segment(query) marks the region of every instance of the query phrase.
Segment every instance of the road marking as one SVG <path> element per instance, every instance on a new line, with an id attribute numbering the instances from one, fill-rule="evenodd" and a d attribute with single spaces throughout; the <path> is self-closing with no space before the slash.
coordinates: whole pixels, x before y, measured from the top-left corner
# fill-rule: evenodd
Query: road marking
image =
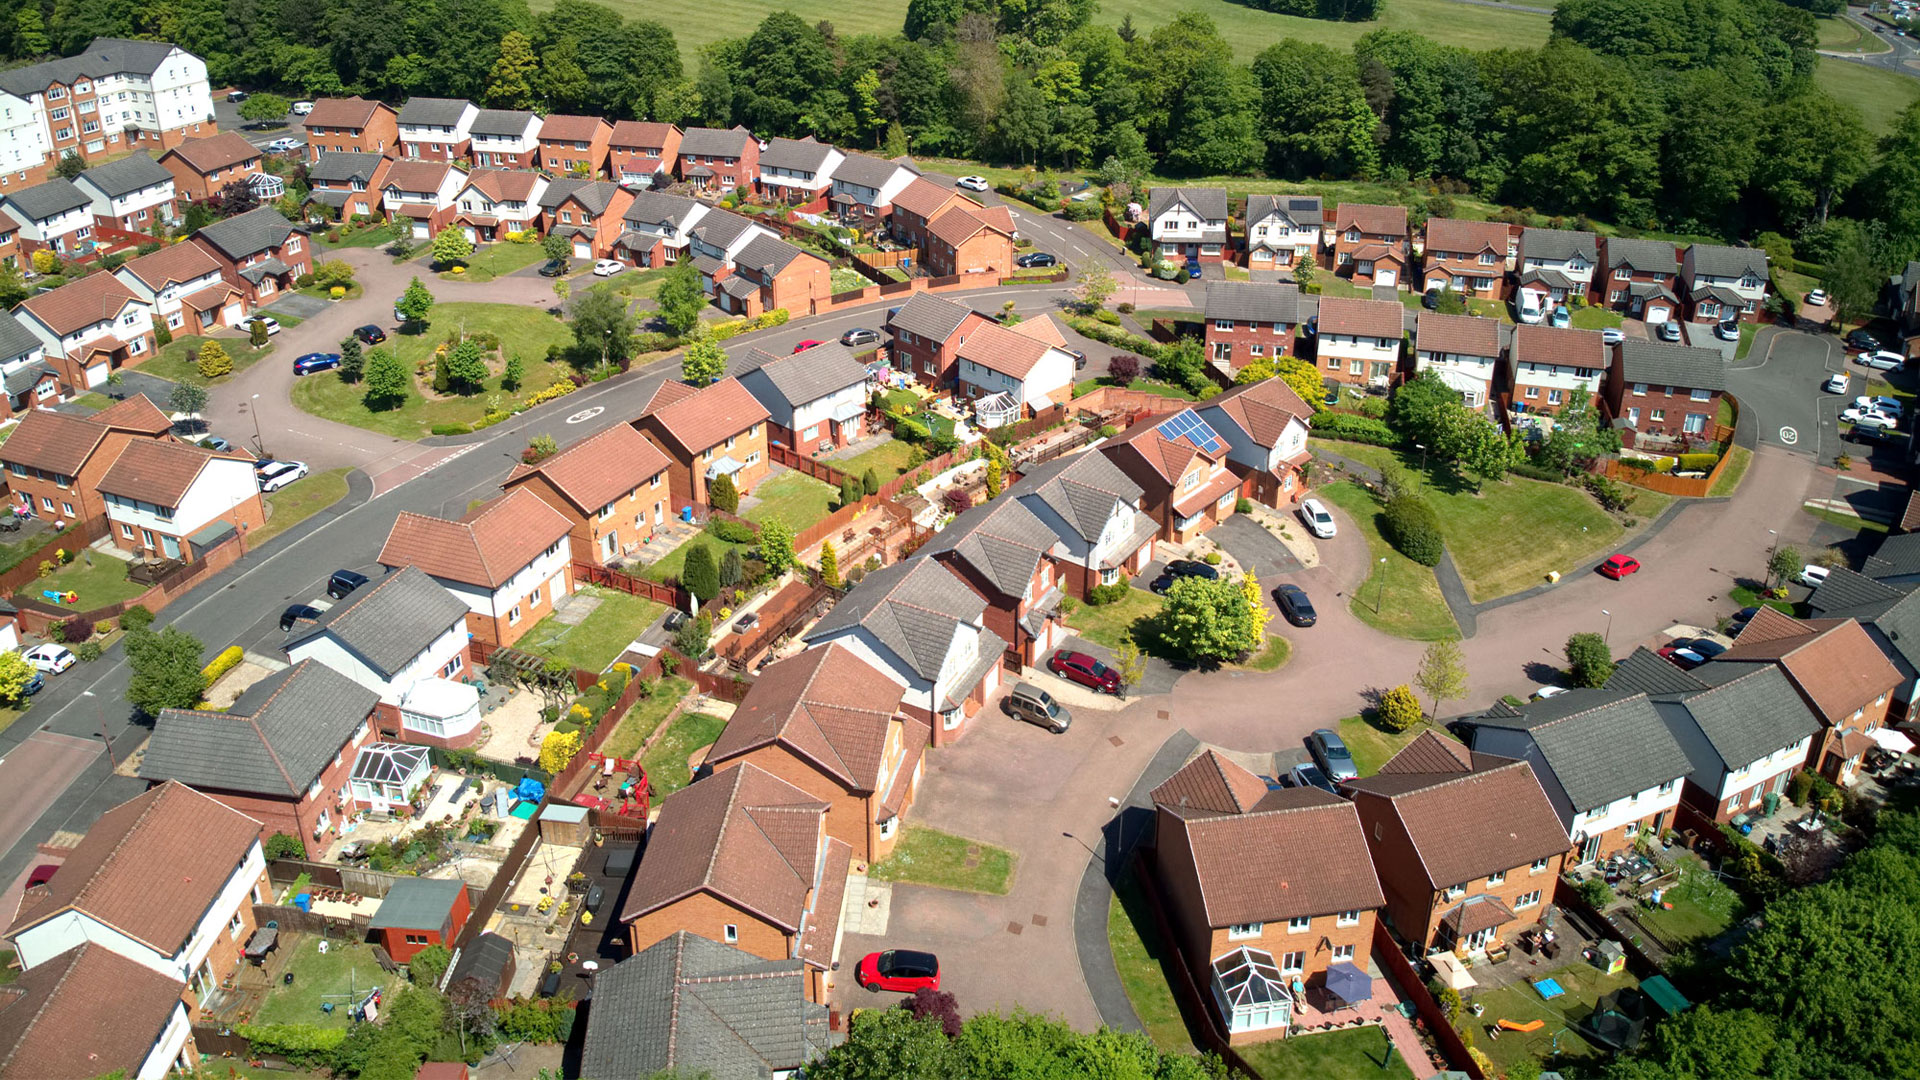
<path id="1" fill-rule="evenodd" d="M 1793 445 L 1797 444 L 1799 437 L 1796 429 L 1790 426 L 1782 426 L 1779 431 L 1779 437 L 1782 442 L 1787 445 Z"/>
<path id="2" fill-rule="evenodd" d="M 594 406 L 590 408 L 578 411 L 567 417 L 564 422 L 571 425 L 582 423 L 601 415 L 605 410 L 604 406 Z"/>

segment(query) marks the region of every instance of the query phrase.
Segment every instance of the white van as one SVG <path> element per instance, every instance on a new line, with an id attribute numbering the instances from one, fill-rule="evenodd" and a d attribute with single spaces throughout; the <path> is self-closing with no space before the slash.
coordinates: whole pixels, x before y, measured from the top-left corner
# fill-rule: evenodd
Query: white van
<path id="1" fill-rule="evenodd" d="M 1526 289 L 1518 290 L 1519 321 L 1528 324 L 1538 324 L 1544 321 L 1546 313 L 1543 294 Z"/>

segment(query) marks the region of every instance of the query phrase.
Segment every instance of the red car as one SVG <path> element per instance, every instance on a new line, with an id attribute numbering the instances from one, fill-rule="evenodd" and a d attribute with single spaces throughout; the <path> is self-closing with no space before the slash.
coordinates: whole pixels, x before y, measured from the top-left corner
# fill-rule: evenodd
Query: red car
<path id="1" fill-rule="evenodd" d="M 1611 556 L 1598 567 L 1599 573 L 1612 579 L 1619 580 L 1640 570 L 1642 565 L 1633 557 L 1622 554 L 1616 554 Z"/>
<path id="2" fill-rule="evenodd" d="M 1089 655 L 1082 653 L 1062 650 L 1055 653 L 1048 663 L 1049 670 L 1062 677 L 1102 692 L 1118 695 L 1120 689 L 1120 680 L 1117 672 Z"/>
<path id="3" fill-rule="evenodd" d="M 856 981 L 870 992 L 884 990 L 911 993 L 923 988 L 938 991 L 940 983 L 938 959 L 932 953 L 904 950 L 888 950 L 869 954 L 860 961 L 856 970 Z"/>
<path id="4" fill-rule="evenodd" d="M 802 341 L 795 346 L 792 352 L 796 354 L 807 350 L 822 344 L 824 342 L 817 340 L 810 339 Z"/>

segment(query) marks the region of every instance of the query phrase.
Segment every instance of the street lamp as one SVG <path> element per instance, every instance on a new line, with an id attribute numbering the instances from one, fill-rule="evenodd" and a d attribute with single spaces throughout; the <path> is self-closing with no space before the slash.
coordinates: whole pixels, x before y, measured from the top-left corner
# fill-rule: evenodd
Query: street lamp
<path id="1" fill-rule="evenodd" d="M 108 758 L 110 771 L 116 767 L 112 745 L 111 737 L 106 730 L 106 725 L 102 724 L 100 730 L 93 733 L 97 736 L 103 739 L 105 745 Z"/>
<path id="2" fill-rule="evenodd" d="M 1420 450 L 1422 454 L 1422 472 L 1425 472 L 1427 467 L 1427 448 L 1423 443 L 1415 443 L 1416 448 Z"/>
<path id="3" fill-rule="evenodd" d="M 252 419 L 255 433 L 255 448 L 261 457 L 269 456 L 265 450 L 257 416 L 257 403 L 249 406 L 248 411 Z M 257 392 L 251 396 L 252 402 L 257 402 L 260 396 Z"/>
<path id="4" fill-rule="evenodd" d="M 1603 636 L 1603 643 L 1607 644 L 1610 649 L 1610 633 L 1612 616 L 1610 610 L 1602 609 L 1602 613 L 1607 619 L 1605 634 Z"/>
<path id="5" fill-rule="evenodd" d="M 1376 598 L 1376 616 L 1380 615 L 1382 607 L 1387 558 L 1381 556 L 1379 563 L 1381 568 L 1380 579 L 1377 589 Z"/>

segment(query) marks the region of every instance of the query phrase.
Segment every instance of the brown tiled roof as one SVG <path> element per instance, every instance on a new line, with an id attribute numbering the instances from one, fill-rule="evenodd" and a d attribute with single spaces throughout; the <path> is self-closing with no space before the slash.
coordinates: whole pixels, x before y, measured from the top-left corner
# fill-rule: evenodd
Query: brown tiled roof
<path id="1" fill-rule="evenodd" d="M 78 911 L 170 957 L 182 949 L 257 840 L 261 823 L 178 782 L 166 782 L 106 812 L 92 826 L 49 883 L 46 896 L 37 903 L 23 903 L 22 912 L 5 936 L 10 938 L 66 910 Z"/>
<path id="2" fill-rule="evenodd" d="M 1434 218 L 1427 221 L 1425 250 L 1431 257 L 1435 251 L 1475 255 L 1484 250 L 1496 252 L 1504 261 L 1509 239 L 1509 228 L 1505 223 L 1439 218 Z"/>
<path id="3" fill-rule="evenodd" d="M 752 764 L 742 764 L 706 777 L 663 800 L 621 920 L 626 923 L 704 890 L 792 934 L 799 930 L 814 879 L 827 804 Z"/>
<path id="4" fill-rule="evenodd" d="M 1769 605 L 1762 605 L 1753 617 L 1740 632 L 1736 641 L 1738 655 L 1759 658 L 1760 654 L 1752 647 L 1765 643 L 1802 638 L 1814 632 L 1811 626 Z M 1780 654 L 1776 650 L 1766 657 L 1771 658 Z"/>
<path id="5" fill-rule="evenodd" d="M 262 152 L 236 132 L 226 132 L 205 138 L 189 139 L 162 155 L 160 160 L 164 161 L 167 157 L 177 157 L 191 169 L 203 175 L 224 169 L 262 156 Z"/>
<path id="6" fill-rule="evenodd" d="M 171 429 L 173 421 L 146 394 L 134 394 L 88 418 L 93 423 L 110 428 L 153 436 L 166 435 Z"/>
<path id="7" fill-rule="evenodd" d="M 1385 903 L 1358 815 L 1351 803 L 1316 788 L 1295 788 L 1273 793 L 1271 803 L 1251 813 L 1212 816 L 1189 820 L 1166 806 L 1161 809 L 1180 821 L 1192 853 L 1207 926 L 1215 928 L 1254 922 L 1279 922 L 1290 918 L 1378 908 Z"/>
<path id="8" fill-rule="evenodd" d="M 97 482 L 100 491 L 170 507 L 178 507 L 209 461 L 218 458 L 232 457 L 195 445 L 172 441 L 138 439 L 127 443 Z"/>
<path id="9" fill-rule="evenodd" d="M 1218 409 L 1224 412 L 1260 446 L 1270 448 L 1278 444 L 1290 421 L 1297 419 L 1304 423 L 1311 417 L 1313 410 L 1283 379 L 1273 377 L 1257 382 L 1238 386 L 1203 403 L 1200 410 Z"/>
<path id="10" fill-rule="evenodd" d="M 1336 297 L 1322 297 L 1318 317 L 1318 331 L 1322 334 L 1344 334 L 1392 339 L 1400 339 L 1404 333 L 1404 307 L 1395 301 Z"/>
<path id="11" fill-rule="evenodd" d="M 892 783 L 875 815 L 875 821 L 879 822 L 898 815 L 904 806 L 922 758 L 931 741 L 931 726 L 923 722 L 908 722 L 903 727 L 903 742 L 900 760 Z"/>
<path id="12" fill-rule="evenodd" d="M 1608 364 L 1604 342 L 1599 331 L 1570 328 L 1556 328 L 1541 324 L 1521 324 L 1514 329 L 1510 351 L 1516 370 L 1521 362 L 1557 365 L 1603 371 Z"/>
<path id="13" fill-rule="evenodd" d="M 837 961 L 835 953 L 853 853 L 850 845 L 838 838 L 828 838 L 820 859 L 820 881 L 811 916 L 795 951 L 798 957 L 809 966 L 822 970 L 830 969 Z"/>
<path id="14" fill-rule="evenodd" d="M 609 126 L 607 121 L 596 116 L 554 114 L 543 119 L 538 135 L 538 141 L 575 141 L 590 142 Z"/>
<path id="15" fill-rule="evenodd" d="M 1475 772 L 1462 773 L 1453 768 L 1426 774 L 1399 772 L 1348 782 L 1357 799 L 1385 798 L 1410 837 L 1429 885 L 1438 889 L 1530 865 L 1534 861 L 1568 850 L 1570 840 L 1530 765 L 1522 761 L 1477 755 Z"/>
<path id="16" fill-rule="evenodd" d="M 1735 646 L 1712 662 L 1777 661 L 1825 719 L 1838 723 L 1892 692 L 1901 682 L 1903 677 L 1856 619 L 1841 620 L 1796 637 L 1770 637 L 1778 620 L 1762 624 L 1762 641 L 1748 642 L 1748 634 L 1769 609 L 1763 606 L 1737 640 Z"/>
<path id="17" fill-rule="evenodd" d="M 1165 805 L 1193 818 L 1208 814 L 1240 814 L 1250 812 L 1269 795 L 1266 781 L 1210 748 L 1199 754 L 1152 791 L 1151 798 L 1156 805 Z"/>
<path id="18" fill-rule="evenodd" d="M 668 468 L 669 462 L 663 453 L 629 424 L 618 424 L 534 466 L 518 465 L 512 471 L 505 486 L 509 488 L 526 476 L 542 475 L 581 512 L 591 515 Z"/>
<path id="19" fill-rule="evenodd" d="M 1377 770 L 1379 774 L 1395 774 L 1466 773 L 1472 770 L 1472 752 L 1465 744 L 1425 729 Z"/>
<path id="20" fill-rule="evenodd" d="M 550 546 L 563 540 L 571 528 L 570 522 L 532 492 L 520 487 L 477 508 L 457 522 L 409 512 L 399 514 L 378 559 L 386 567 L 416 566 L 433 576 L 496 590 Z"/>
<path id="21" fill-rule="evenodd" d="M 850 791 L 871 793 L 878 790 L 885 747 L 903 691 L 901 686 L 837 642 L 824 647 L 808 650 L 767 667 L 749 690 L 706 759 L 716 767 L 731 759 L 776 742 L 829 775 Z"/>
<path id="22" fill-rule="evenodd" d="M 664 405 L 660 405 L 658 394 L 649 413 L 664 431 L 689 454 L 700 453 L 769 419 L 770 415 L 737 378 L 729 377 Z"/>
<path id="23" fill-rule="evenodd" d="M 1014 332 L 1055 347 L 1065 348 L 1067 344 L 1066 338 L 1052 315 L 1043 314 L 1035 317 L 1025 319 L 1008 328 Z"/>
<path id="24" fill-rule="evenodd" d="M 981 208 L 963 203 L 950 208 L 931 221 L 928 228 L 933 235 L 951 247 L 957 247 L 984 229 L 995 229 L 1010 237 L 1014 230 L 1009 217 L 1003 223 L 1000 219 L 1007 216 L 1005 207 Z M 991 209 L 1001 210 L 999 215 L 991 214 Z"/>
<path id="25" fill-rule="evenodd" d="M 1499 322 L 1495 319 L 1464 315 L 1443 314 L 1431 311 L 1421 311 L 1417 317 L 1416 342 L 1419 349 L 1425 351 L 1467 356 L 1492 358 L 1499 356 Z"/>
<path id="26" fill-rule="evenodd" d="M 661 384 L 640 411 L 643 416 L 685 399 L 697 393 L 698 389 L 683 382 L 669 380 Z"/>
<path id="27" fill-rule="evenodd" d="M 171 283 L 179 283 L 220 271 L 220 264 L 203 248 L 193 243 L 176 243 L 144 256 L 129 261 L 122 266 L 140 281 L 156 291 Z"/>
<path id="28" fill-rule="evenodd" d="M 113 320 L 127 304 L 141 302 L 127 285 L 112 274 L 96 273 L 23 301 L 19 307 L 32 314 L 63 338 L 99 323 Z"/>
<path id="29" fill-rule="evenodd" d="M 1353 203 L 1340 203 L 1335 212 L 1336 231 L 1345 231 L 1351 226 L 1357 225 L 1363 233 L 1405 237 L 1408 233 L 1408 219 L 1405 207 Z"/>
<path id="30" fill-rule="evenodd" d="M 947 201 L 956 197 L 960 198 L 963 205 L 980 206 L 976 202 L 923 177 L 916 177 L 892 201 L 892 207 L 906 209 L 925 220 L 931 221 L 933 217 Z"/>
<path id="31" fill-rule="evenodd" d="M 14 432 L 0 448 L 0 460 L 10 465 L 19 464 L 70 477 L 76 476 L 106 433 L 106 429 L 86 419 L 68 414 L 33 409 L 22 417 Z"/>
<path id="32" fill-rule="evenodd" d="M 537 173 L 525 170 L 476 169 L 469 174 L 467 185 L 480 192 L 494 202 L 512 201 L 531 202 L 536 184 L 543 178 Z"/>
<path id="33" fill-rule="evenodd" d="M 391 164 L 382 187 L 412 192 L 437 192 L 449 171 L 455 168 L 450 162 L 410 159 L 401 159 Z"/>
<path id="34" fill-rule="evenodd" d="M 623 120 L 614 123 L 609 141 L 612 147 L 663 150 L 674 125 L 666 123 Z"/>
<path id="35" fill-rule="evenodd" d="M 1515 913 L 1496 896 L 1485 895 L 1470 898 L 1446 913 L 1442 918 L 1442 924 L 1450 929 L 1453 937 L 1458 940 L 1480 931 L 1501 926 L 1516 919 Z"/>
<path id="36" fill-rule="evenodd" d="M 1212 459 L 1225 454 L 1224 448 L 1216 455 L 1209 455 L 1188 439 L 1170 440 L 1160 433 L 1160 426 L 1172 418 L 1172 414 L 1158 414 L 1144 419 L 1107 441 L 1103 448 L 1111 459 L 1130 454 L 1137 457 L 1165 483 L 1170 485 L 1182 477 L 1195 455 Z M 1192 413 L 1191 406 L 1183 406 L 1178 412 Z"/>
<path id="37" fill-rule="evenodd" d="M 957 353 L 960 357 L 1017 379 L 1024 379 L 1051 350 L 1045 341 L 1014 331 L 993 321 L 983 321 L 959 346 Z"/>
<path id="38" fill-rule="evenodd" d="M 304 119 L 305 127 L 312 128 L 365 129 L 379 110 L 387 108 L 383 103 L 354 96 L 345 98 L 324 98 L 314 101 L 312 110 Z"/>
<path id="39" fill-rule="evenodd" d="M 103 1076 L 118 1072 L 135 1076 L 181 1006 L 186 984 L 113 952 L 105 945 L 87 942 L 21 973 L 13 984 L 0 988 L 0 1077 L 42 1080 Z"/>
<path id="40" fill-rule="evenodd" d="M 1920 486 L 1911 490 L 1898 526 L 1902 532 L 1912 532 L 1920 530 Z"/>

